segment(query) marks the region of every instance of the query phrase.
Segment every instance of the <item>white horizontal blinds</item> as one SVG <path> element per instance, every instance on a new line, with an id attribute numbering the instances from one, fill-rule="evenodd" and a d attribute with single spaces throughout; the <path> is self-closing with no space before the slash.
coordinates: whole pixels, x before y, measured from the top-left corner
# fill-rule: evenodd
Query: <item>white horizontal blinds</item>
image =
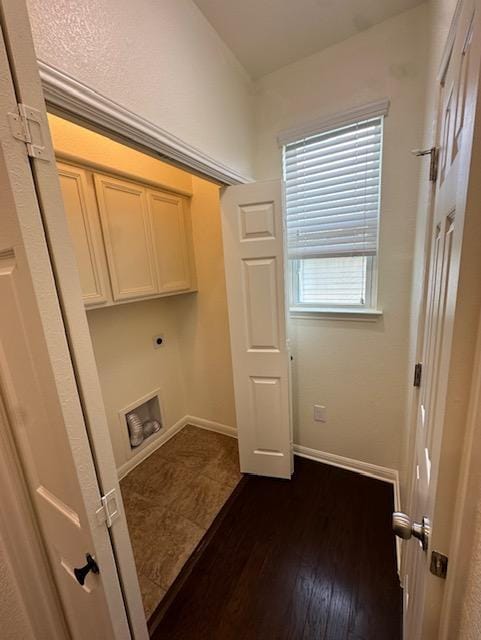
<path id="1" fill-rule="evenodd" d="M 361 256 L 344 257 L 304 259 L 298 262 L 298 298 L 295 302 L 302 305 L 315 305 L 321 307 L 327 307 L 344 306 L 342 307 L 365 305 L 366 298 L 367 257 Z"/>
<path id="2" fill-rule="evenodd" d="M 286 204 L 288 247 L 289 257 L 294 259 L 348 256 L 373 256 L 377 251 L 383 117 L 376 117 L 302 139 L 284 146 L 284 166 L 286 189 Z"/>

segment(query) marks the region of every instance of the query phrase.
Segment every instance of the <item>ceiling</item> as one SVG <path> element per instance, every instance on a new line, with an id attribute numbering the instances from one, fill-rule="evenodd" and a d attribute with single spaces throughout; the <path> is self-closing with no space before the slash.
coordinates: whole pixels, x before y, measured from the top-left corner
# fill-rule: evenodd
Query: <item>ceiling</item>
<path id="1" fill-rule="evenodd" d="M 423 0 L 193 0 L 251 76 L 257 78 L 288 64 L 323 49 L 417 5 L 421 4 Z"/>

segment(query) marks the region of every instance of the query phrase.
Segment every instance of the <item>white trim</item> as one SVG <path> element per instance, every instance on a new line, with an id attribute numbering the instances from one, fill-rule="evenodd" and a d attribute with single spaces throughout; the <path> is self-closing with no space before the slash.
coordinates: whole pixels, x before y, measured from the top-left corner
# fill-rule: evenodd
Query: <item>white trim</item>
<path id="1" fill-rule="evenodd" d="M 300 445 L 294 444 L 294 453 L 305 458 L 310 459 L 351 471 L 379 480 L 393 484 L 399 484 L 399 474 L 397 470 L 354 459 L 349 458 Z"/>
<path id="2" fill-rule="evenodd" d="M 42 60 L 38 60 L 39 70 L 46 103 L 60 114 L 68 114 L 92 124 L 102 131 L 107 131 L 152 151 L 164 158 L 225 185 L 231 185 L 251 182 L 252 178 L 243 175 L 154 124 L 106 97 L 62 71 Z"/>
<path id="3" fill-rule="evenodd" d="M 192 416 L 185 416 L 186 424 L 188 424 L 207 430 L 213 431 L 230 437 L 237 438 L 237 429 L 231 426 L 225 425 L 221 423 L 198 417 Z"/>
<path id="4" fill-rule="evenodd" d="M 383 311 L 375 309 L 324 309 L 312 307 L 294 306 L 289 309 L 289 317 L 293 319 L 336 320 L 340 320 L 364 322 L 374 322 L 380 319 L 383 315 Z"/>
<path id="5" fill-rule="evenodd" d="M 294 127 L 281 131 L 277 138 L 279 146 L 283 146 L 290 143 L 295 142 L 307 136 L 312 135 L 338 127 L 350 124 L 354 122 L 371 118 L 388 115 L 390 100 L 386 98 L 381 100 L 373 102 L 341 112 L 307 122 L 302 125 Z"/>

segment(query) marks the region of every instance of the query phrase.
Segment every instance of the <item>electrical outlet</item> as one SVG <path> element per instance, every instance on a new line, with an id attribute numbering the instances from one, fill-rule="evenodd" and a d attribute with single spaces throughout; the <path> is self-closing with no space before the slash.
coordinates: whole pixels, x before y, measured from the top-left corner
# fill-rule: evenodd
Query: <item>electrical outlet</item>
<path id="1" fill-rule="evenodd" d="M 314 405 L 314 421 L 326 423 L 324 422 L 327 422 L 327 411 L 325 406 L 323 405 Z"/>
<path id="2" fill-rule="evenodd" d="M 165 341 L 165 339 L 163 335 L 157 335 L 152 338 L 153 346 L 156 350 L 157 349 L 164 345 Z"/>

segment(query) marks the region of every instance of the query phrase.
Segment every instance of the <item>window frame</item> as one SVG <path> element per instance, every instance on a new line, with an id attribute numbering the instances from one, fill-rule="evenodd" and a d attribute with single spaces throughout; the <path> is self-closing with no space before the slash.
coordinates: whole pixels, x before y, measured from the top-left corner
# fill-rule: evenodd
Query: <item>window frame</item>
<path id="1" fill-rule="evenodd" d="M 375 256 L 366 256 L 366 294 L 364 304 L 348 305 L 331 305 L 327 306 L 311 303 L 300 303 L 299 298 L 299 266 L 303 259 L 289 259 L 286 252 L 288 283 L 289 313 L 291 317 L 309 318 L 315 316 L 334 319 L 343 319 L 375 320 L 382 316 L 382 311 L 379 307 L 378 292 L 378 285 L 379 243 L 381 220 L 381 201 L 384 149 L 384 126 L 389 107 L 389 99 L 373 103 L 338 114 L 332 117 L 314 121 L 299 127 L 281 132 L 278 137 L 278 142 L 282 152 L 284 168 L 284 154 L 286 146 L 303 138 L 332 130 L 371 118 L 382 117 L 382 132 L 380 162 L 380 176 L 381 184 L 379 196 L 378 215 L 378 248 Z M 286 185 L 284 175 L 283 187 L 285 191 Z"/>
<path id="2" fill-rule="evenodd" d="M 312 311 L 318 313 L 326 312 L 329 313 L 345 313 L 377 311 L 377 256 L 365 256 L 366 260 L 366 282 L 365 299 L 364 303 L 352 304 L 340 304 L 322 305 L 315 303 L 305 303 L 300 300 L 300 282 L 302 263 L 303 259 L 289 259 L 289 307 L 292 312 L 293 310 Z"/>

